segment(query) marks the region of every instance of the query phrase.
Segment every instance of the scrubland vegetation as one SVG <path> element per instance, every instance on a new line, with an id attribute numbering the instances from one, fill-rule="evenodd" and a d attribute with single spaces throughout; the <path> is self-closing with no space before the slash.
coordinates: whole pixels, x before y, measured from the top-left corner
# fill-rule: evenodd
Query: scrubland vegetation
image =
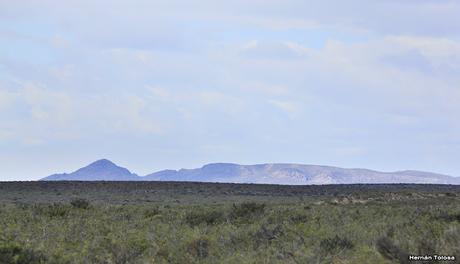
<path id="1" fill-rule="evenodd" d="M 408 263 L 408 254 L 434 254 L 453 255 L 460 259 L 460 186 L 422 185 L 373 185 L 295 186 L 184 183 L 124 182 L 31 182 L 27 183 L 0 183 L 0 263 L 351 263 Z"/>

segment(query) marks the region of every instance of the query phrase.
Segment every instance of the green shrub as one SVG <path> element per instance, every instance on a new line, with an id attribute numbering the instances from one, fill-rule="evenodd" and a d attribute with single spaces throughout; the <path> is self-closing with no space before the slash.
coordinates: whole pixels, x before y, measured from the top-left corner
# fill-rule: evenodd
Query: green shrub
<path id="1" fill-rule="evenodd" d="M 84 209 L 88 209 L 90 206 L 90 204 L 88 200 L 80 198 L 76 198 L 78 199 L 74 199 L 69 203 L 75 208 Z"/>
<path id="2" fill-rule="evenodd" d="M 39 252 L 34 251 L 29 249 L 26 249 L 17 244 L 13 243 L 0 243 L 0 263 L 11 264 L 38 264 L 45 263 L 47 259 L 46 259 L 44 255 Z"/>
<path id="3" fill-rule="evenodd" d="M 321 240 L 320 245 L 320 251 L 327 254 L 331 254 L 332 255 L 340 252 L 345 250 L 352 249 L 354 246 L 353 242 L 351 241 L 347 238 L 342 238 L 337 235 L 331 238 L 328 238 Z"/>
<path id="4" fill-rule="evenodd" d="M 161 212 L 161 211 L 158 206 L 154 206 L 156 207 L 146 209 L 144 212 L 144 217 L 149 218 L 151 218 L 155 216 L 160 214 Z"/>
<path id="5" fill-rule="evenodd" d="M 432 252 L 437 252 L 436 249 L 435 241 L 427 237 L 423 237 L 418 243 L 417 249 L 419 255 L 428 255 L 434 253 Z"/>
<path id="6" fill-rule="evenodd" d="M 263 225 L 261 227 L 253 236 L 252 239 L 254 242 L 254 248 L 258 249 L 257 248 L 263 245 L 269 244 L 270 243 L 274 240 L 280 238 L 284 233 L 283 227 L 282 226 L 278 224 L 278 225 L 271 227 L 267 227 Z"/>
<path id="7" fill-rule="evenodd" d="M 125 238 L 119 238 L 108 242 L 107 246 L 111 253 L 114 263 L 136 263 L 136 260 L 142 256 L 148 249 L 150 245 L 148 240 L 138 234 L 131 234 Z"/>
<path id="8" fill-rule="evenodd" d="M 252 216 L 257 216 L 263 214 L 265 210 L 266 205 L 262 203 L 250 202 L 243 202 L 245 203 L 237 204 L 233 204 L 232 210 L 230 214 L 232 218 L 236 219 L 239 218 L 248 218 Z"/>
<path id="9" fill-rule="evenodd" d="M 299 213 L 294 213 L 289 217 L 289 221 L 290 221 L 295 224 L 301 223 L 305 223 L 309 220 L 309 216 L 305 214 Z"/>
<path id="10" fill-rule="evenodd" d="M 185 220 L 186 223 L 191 226 L 197 226 L 202 224 L 213 225 L 221 223 L 225 221 L 225 216 L 223 212 L 222 211 L 214 210 L 193 210 L 195 211 L 191 211 L 186 215 Z"/>
<path id="11" fill-rule="evenodd" d="M 69 207 L 61 204 L 54 204 L 51 206 L 49 206 L 49 209 L 48 214 L 52 217 L 62 217 L 66 216 L 70 212 Z"/>
<path id="12" fill-rule="evenodd" d="M 453 222 L 457 221 L 460 222 L 460 212 L 453 212 L 441 211 L 437 216 L 437 218 L 447 222 Z"/>
<path id="13" fill-rule="evenodd" d="M 460 256 L 460 227 L 458 226 L 452 226 L 445 230 L 442 238 L 440 244 L 439 242 L 440 247 L 438 247 L 439 252 L 443 252 L 445 254 L 449 254 L 457 256 Z"/>
<path id="14" fill-rule="evenodd" d="M 379 253 L 385 258 L 392 261 L 397 261 L 402 264 L 407 263 L 408 263 L 408 254 L 392 242 L 388 237 L 384 236 L 381 237 L 376 240 L 376 248 Z"/>
<path id="15" fill-rule="evenodd" d="M 52 203 L 54 204 L 46 205 L 34 205 L 33 208 L 33 212 L 40 215 L 44 215 L 53 218 L 59 218 L 67 216 L 69 214 L 70 210 L 69 206 L 57 203 Z"/>
<path id="16" fill-rule="evenodd" d="M 202 259 L 208 257 L 209 253 L 209 247 L 210 243 L 208 239 L 206 238 L 198 238 L 188 243 L 187 248 L 187 253 L 191 255 L 191 256 L 195 258 Z"/>

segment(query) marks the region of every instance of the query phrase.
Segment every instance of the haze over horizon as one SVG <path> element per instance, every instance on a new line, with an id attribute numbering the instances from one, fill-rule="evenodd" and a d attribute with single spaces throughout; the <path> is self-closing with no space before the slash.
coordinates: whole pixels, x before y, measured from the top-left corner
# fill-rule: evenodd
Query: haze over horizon
<path id="1" fill-rule="evenodd" d="M 295 0 L 243 1 L 145 1 L 37 1 L 0 1 L 0 181 L 35 180 L 57 172 L 68 172 L 101 158 L 106 158 L 141 175 L 164 169 L 197 168 L 209 163 L 224 162 L 243 164 L 284 163 L 327 165 L 348 168 L 364 168 L 381 171 L 418 170 L 460 176 L 460 15 L 460 2 L 451 0 L 390 1 L 364 0 L 299 1 Z"/>

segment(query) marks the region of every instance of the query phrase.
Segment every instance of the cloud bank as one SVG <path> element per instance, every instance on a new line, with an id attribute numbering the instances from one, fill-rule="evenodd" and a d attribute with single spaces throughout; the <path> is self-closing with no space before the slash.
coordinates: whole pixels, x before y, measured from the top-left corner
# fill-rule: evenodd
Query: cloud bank
<path id="1" fill-rule="evenodd" d="M 417 169 L 460 175 L 460 167 L 456 159 L 460 151 L 460 2 L 447 0 L 403 1 L 337 1 L 271 1 L 209 1 L 79 1 L 17 1 L 0 3 L 0 164 L 3 171 L 0 180 L 36 179 L 60 169 L 66 171 L 101 157 L 123 162 L 142 173 L 152 169 L 192 167 L 211 162 L 223 161 L 247 164 L 262 162 L 291 162 L 325 164 L 347 167 L 365 167 L 382 170 Z"/>

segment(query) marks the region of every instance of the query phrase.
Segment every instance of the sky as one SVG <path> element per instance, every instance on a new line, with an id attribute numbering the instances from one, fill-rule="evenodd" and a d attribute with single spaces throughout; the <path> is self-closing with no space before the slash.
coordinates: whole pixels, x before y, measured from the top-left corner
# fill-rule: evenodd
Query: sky
<path id="1" fill-rule="evenodd" d="M 35 180 L 59 172 L 71 172 L 97 159 L 106 158 L 141 175 L 164 169 L 196 168 L 211 162 L 231 162 L 245 164 L 278 162 L 329 165 L 350 168 L 366 168 L 384 171 L 415 169 L 460 176 L 460 0 L 333 0 L 311 1 L 306 0 L 160 1 L 151 0 L 111 1 L 0 0 L 0 181 Z"/>

